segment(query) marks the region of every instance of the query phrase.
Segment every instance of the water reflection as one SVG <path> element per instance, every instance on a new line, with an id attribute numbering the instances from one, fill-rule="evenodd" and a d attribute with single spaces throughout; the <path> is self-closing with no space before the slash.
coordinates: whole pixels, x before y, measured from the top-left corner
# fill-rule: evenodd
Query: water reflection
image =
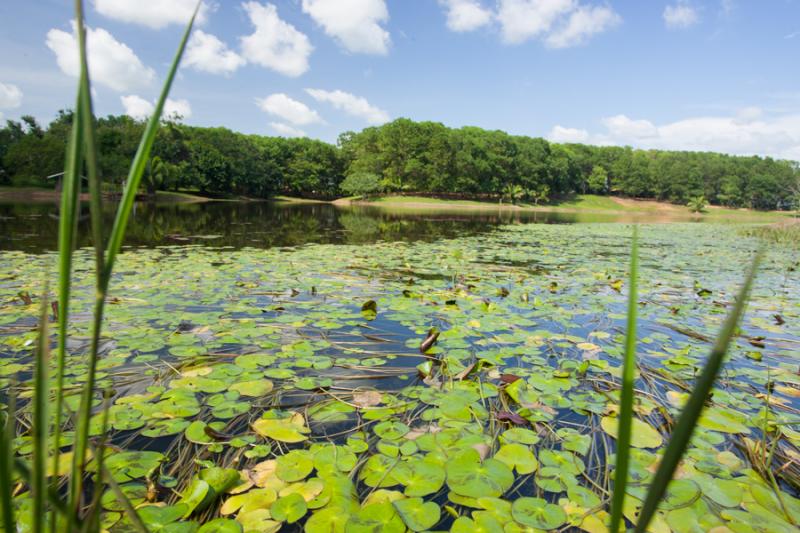
<path id="1" fill-rule="evenodd" d="M 401 210 L 359 206 L 337 206 L 329 204 L 293 204 L 262 202 L 209 202 L 204 203 L 138 204 L 131 217 L 125 243 L 130 246 L 153 246 L 189 243 L 203 243 L 214 246 L 253 247 L 295 246 L 308 243 L 359 244 L 380 241 L 398 241 L 431 240 L 485 232 L 503 224 L 538 222 L 545 223 L 563 223 L 585 221 L 585 216 L 561 213 L 496 210 Z M 54 204 L 0 203 L 0 248 L 39 252 L 57 249 L 58 207 Z M 84 205 L 79 231 L 79 246 L 91 245 L 88 215 L 88 206 Z M 108 205 L 105 213 L 104 230 L 109 233 L 113 222 L 114 206 Z M 591 221 L 615 221 L 614 217 L 593 215 Z"/>

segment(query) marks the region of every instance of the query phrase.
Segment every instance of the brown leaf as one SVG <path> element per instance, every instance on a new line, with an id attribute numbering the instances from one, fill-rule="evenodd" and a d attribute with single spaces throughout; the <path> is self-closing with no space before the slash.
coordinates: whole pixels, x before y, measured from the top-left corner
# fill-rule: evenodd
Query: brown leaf
<path id="1" fill-rule="evenodd" d="M 501 382 L 508 384 L 514 383 L 516 381 L 522 378 L 520 378 L 520 377 L 512 374 L 508 374 L 504 373 L 505 374 L 501 374 L 500 378 Z"/>
<path id="2" fill-rule="evenodd" d="M 376 406 L 382 402 L 382 395 L 380 392 L 372 390 L 368 390 L 366 391 L 358 391 L 353 393 L 353 403 L 360 408 L 366 408 Z"/>
<path id="3" fill-rule="evenodd" d="M 502 421 L 507 421 L 517 425 L 527 425 L 528 421 L 518 414 L 513 412 L 507 411 L 502 411 L 497 413 L 496 419 Z"/>
<path id="4" fill-rule="evenodd" d="M 424 353 L 430 349 L 436 342 L 438 338 L 440 331 L 436 328 L 431 328 L 428 333 L 426 337 L 422 342 L 419 349 L 421 353 Z"/>
<path id="5" fill-rule="evenodd" d="M 473 363 L 469 365 L 463 370 L 454 376 L 454 379 L 459 380 L 463 380 L 474 368 L 476 364 L 477 363 Z"/>
<path id="6" fill-rule="evenodd" d="M 479 454 L 481 460 L 483 460 L 490 454 L 491 448 L 487 444 L 483 443 L 477 443 L 472 445 L 472 448 L 476 450 Z"/>

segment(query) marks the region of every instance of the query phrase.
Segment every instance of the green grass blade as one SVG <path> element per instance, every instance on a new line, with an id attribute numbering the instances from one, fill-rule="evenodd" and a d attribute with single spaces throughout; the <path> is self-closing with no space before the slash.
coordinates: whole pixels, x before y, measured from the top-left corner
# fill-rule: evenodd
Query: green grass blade
<path id="1" fill-rule="evenodd" d="M 42 299 L 39 320 L 39 330 L 34 365 L 33 415 L 32 426 L 33 438 L 32 477 L 31 490 L 33 502 L 33 532 L 38 533 L 45 531 L 48 489 L 46 471 L 47 467 L 49 426 L 48 405 L 50 395 L 48 373 L 49 347 L 47 286 Z"/>
<path id="2" fill-rule="evenodd" d="M 99 274 L 93 314 L 92 339 L 86 376 L 86 381 L 83 387 L 80 404 L 77 414 L 77 423 L 73 453 L 72 475 L 69 493 L 69 507 L 77 514 L 83 483 L 86 451 L 88 446 L 89 430 L 94 392 L 98 353 L 98 345 L 103 316 L 106 295 L 116 257 L 121 247 L 128 219 L 156 134 L 165 102 L 192 29 L 199 4 L 185 30 L 178 50 L 174 58 L 155 110 L 146 128 L 131 167 L 121 202 L 119 206 L 106 251 L 104 268 Z M 79 91 L 88 90 L 88 86 L 81 85 Z M 85 61 L 85 54 L 80 57 Z"/>
<path id="3" fill-rule="evenodd" d="M 184 32 L 182 39 L 171 66 L 153 113 L 149 120 L 131 166 L 120 205 L 117 212 L 108 245 L 106 256 L 106 284 L 110 277 L 116 257 L 121 247 L 130 213 L 143 175 L 145 171 L 160 122 L 164 106 L 194 23 L 200 4 L 198 3 L 194 13 Z"/>
<path id="4" fill-rule="evenodd" d="M 744 283 L 737 297 L 733 308 L 725 321 L 712 349 L 705 366 L 675 426 L 661 462 L 649 489 L 635 529 L 637 533 L 645 532 L 687 447 L 709 394 L 712 389 L 731 341 L 734 338 L 739 321 L 746 305 L 756 272 L 762 256 L 762 249 L 755 256 Z"/>
<path id="5" fill-rule="evenodd" d="M 66 346 L 69 317 L 69 303 L 71 292 L 72 257 L 75 244 L 75 236 L 77 227 L 80 185 L 80 172 L 83 148 L 81 137 L 80 111 L 81 103 L 78 97 L 69 141 L 62 184 L 61 206 L 59 213 L 58 306 L 58 333 L 54 414 L 54 427 L 53 472 L 59 472 L 59 452 L 63 406 L 63 389 L 67 350 Z"/>
<path id="6" fill-rule="evenodd" d="M 84 148 L 84 155 L 89 184 L 90 196 L 90 207 L 92 235 L 96 258 L 96 268 L 98 282 L 103 271 L 104 255 L 104 247 L 102 233 L 102 204 L 100 178 L 98 170 L 96 141 L 94 117 L 86 52 L 86 37 L 82 1 L 76 0 L 75 6 L 78 42 L 80 57 L 80 73 L 79 92 L 81 120 L 81 131 Z"/>
<path id="7" fill-rule="evenodd" d="M 2 511 L 4 531 L 14 531 L 15 525 L 12 491 L 13 487 L 13 479 L 11 474 L 14 455 L 12 446 L 16 435 L 16 397 L 15 392 L 16 382 L 12 381 L 8 385 L 8 402 L 5 421 L 0 438 L 0 511 Z"/>
<path id="8" fill-rule="evenodd" d="M 610 532 L 617 533 L 622 520 L 622 515 L 627 482 L 630 452 L 630 441 L 633 413 L 634 391 L 634 379 L 636 360 L 636 333 L 638 302 L 638 228 L 634 225 L 630 265 L 627 318 L 627 322 L 621 392 L 617 444 L 615 473 L 610 526 Z"/>

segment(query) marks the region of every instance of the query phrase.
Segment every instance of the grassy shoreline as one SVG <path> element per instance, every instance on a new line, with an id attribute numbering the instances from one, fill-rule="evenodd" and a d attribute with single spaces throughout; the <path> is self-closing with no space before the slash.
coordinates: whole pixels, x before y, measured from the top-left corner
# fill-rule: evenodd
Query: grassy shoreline
<path id="1" fill-rule="evenodd" d="M 445 199 L 417 196 L 387 196 L 364 199 L 356 197 L 345 197 L 329 201 L 280 195 L 267 199 L 239 198 L 214 198 L 187 191 L 158 191 L 156 201 L 160 203 L 196 203 L 226 201 L 270 201 L 281 204 L 329 204 L 337 206 L 363 206 L 405 211 L 418 210 L 422 211 L 451 210 L 460 211 L 545 212 L 571 214 L 583 214 L 643 216 L 656 216 L 669 218 L 699 220 L 736 220 L 768 223 L 791 219 L 794 213 L 787 211 L 761 211 L 744 208 L 737 209 L 718 206 L 708 206 L 704 213 L 693 213 L 685 206 L 650 200 L 642 200 L 611 196 L 589 195 L 578 195 L 555 203 L 540 205 L 500 203 L 465 199 Z M 11 202 L 55 202 L 61 194 L 52 189 L 1 186 L 0 191 L 0 201 Z M 88 195 L 82 194 L 82 200 L 88 200 Z"/>

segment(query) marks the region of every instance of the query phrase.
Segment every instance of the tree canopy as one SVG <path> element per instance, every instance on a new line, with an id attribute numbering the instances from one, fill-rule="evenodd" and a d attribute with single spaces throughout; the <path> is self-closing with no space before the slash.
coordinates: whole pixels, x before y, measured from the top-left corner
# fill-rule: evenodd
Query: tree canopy
<path id="1" fill-rule="evenodd" d="M 519 197 L 538 202 L 579 193 L 611 194 L 683 203 L 702 196 L 711 204 L 762 209 L 788 209 L 795 205 L 800 177 L 799 163 L 758 156 L 733 156 L 716 153 L 633 149 L 629 147 L 550 143 L 546 140 L 471 127 L 449 128 L 437 122 L 417 122 L 401 118 L 383 125 L 340 135 L 336 145 L 305 138 L 287 138 L 240 134 L 225 128 L 194 127 L 167 121 L 159 132 L 153 153 L 157 175 L 149 183 L 151 188 L 196 190 L 208 194 L 268 197 L 279 194 L 326 198 L 356 193 L 349 186 L 370 177 L 369 191 L 461 194 L 465 196 L 503 198 L 511 190 L 519 191 Z M 72 112 L 63 111 L 44 129 L 32 116 L 9 122 L 0 130 L 0 184 L 45 185 L 44 177 L 61 171 Z M 102 178 L 112 187 L 123 182 L 144 124 L 124 115 L 99 118 L 96 125 Z"/>

